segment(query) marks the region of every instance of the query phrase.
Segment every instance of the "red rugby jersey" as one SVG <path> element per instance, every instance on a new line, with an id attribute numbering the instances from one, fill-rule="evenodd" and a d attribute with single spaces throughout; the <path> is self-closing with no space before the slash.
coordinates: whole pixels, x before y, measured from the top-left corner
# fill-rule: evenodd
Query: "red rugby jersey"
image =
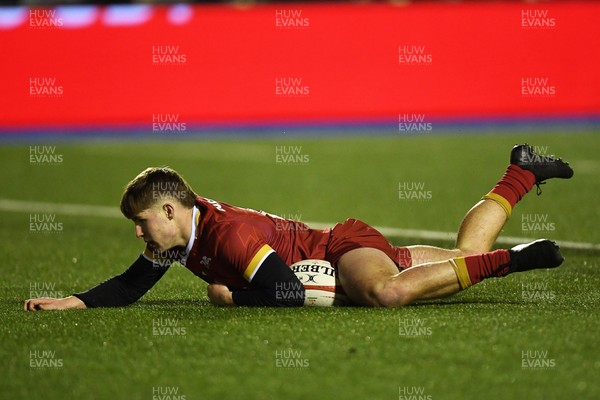
<path id="1" fill-rule="evenodd" d="M 331 229 L 317 230 L 309 228 L 303 223 L 286 219 L 260 211 L 230 205 L 199 196 L 196 200 L 196 206 L 199 210 L 194 242 L 184 265 L 199 277 L 209 283 L 221 283 L 233 290 L 246 288 L 263 261 L 273 250 L 289 265 L 305 259 L 325 259 L 325 251 Z"/>

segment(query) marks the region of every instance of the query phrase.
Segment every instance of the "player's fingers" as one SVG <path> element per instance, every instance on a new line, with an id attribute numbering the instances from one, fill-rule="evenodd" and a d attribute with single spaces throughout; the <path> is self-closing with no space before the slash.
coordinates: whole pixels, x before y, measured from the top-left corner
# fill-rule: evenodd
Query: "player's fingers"
<path id="1" fill-rule="evenodd" d="M 37 311 L 36 307 L 37 303 L 36 299 L 30 299 L 26 301 L 24 307 L 25 307 L 25 311 Z"/>
<path id="2" fill-rule="evenodd" d="M 55 299 L 44 297 L 42 298 L 30 299 L 26 301 L 26 311 L 36 311 L 39 309 L 47 309 L 42 307 L 42 305 L 52 301 Z"/>

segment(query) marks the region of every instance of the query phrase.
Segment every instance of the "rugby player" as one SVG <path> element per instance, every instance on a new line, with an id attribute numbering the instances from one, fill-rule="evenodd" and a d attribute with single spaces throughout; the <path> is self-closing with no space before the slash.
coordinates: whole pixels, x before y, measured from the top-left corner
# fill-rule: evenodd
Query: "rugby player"
<path id="1" fill-rule="evenodd" d="M 499 233 L 511 215 L 513 208 L 527 192 L 551 178 L 570 178 L 573 174 L 571 167 L 559 158 L 538 155 L 530 145 L 516 145 L 512 150 L 508 168 L 495 187 L 467 212 L 460 226 L 454 249 L 447 249 L 422 245 L 402 247 L 392 246 L 375 228 L 353 218 L 324 230 L 311 229 L 300 222 L 282 219 L 267 213 L 234 206 L 198 196 L 180 175 L 170 168 L 147 168 L 125 187 L 120 206 L 123 215 L 134 222 L 136 236 L 146 242 L 145 250 L 126 271 L 88 290 L 62 299 L 42 298 L 25 300 L 24 309 L 30 311 L 125 306 L 135 302 L 157 283 L 173 262 L 177 261 L 208 283 L 207 294 L 213 304 L 223 306 L 303 306 L 305 290 L 289 266 L 304 259 L 320 259 L 329 261 L 336 269 L 343 289 L 355 305 L 395 307 L 407 305 L 416 301 L 449 296 L 491 277 L 502 277 L 512 273 L 541 268 L 556 268 L 564 261 L 558 247 L 553 241 L 543 239 L 508 249 L 490 251 Z M 411 254 L 418 254 L 419 262 L 413 262 Z"/>

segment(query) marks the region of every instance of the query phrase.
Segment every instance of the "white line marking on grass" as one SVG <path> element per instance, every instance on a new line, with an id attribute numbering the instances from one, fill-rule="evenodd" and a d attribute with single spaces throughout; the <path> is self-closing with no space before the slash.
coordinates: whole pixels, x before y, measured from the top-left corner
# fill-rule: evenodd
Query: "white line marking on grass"
<path id="1" fill-rule="evenodd" d="M 118 208 L 105 206 L 72 204 L 25 201 L 5 199 L 0 199 L 0 211 L 13 212 L 44 213 L 54 213 L 67 215 L 80 216 L 107 217 L 112 218 L 123 217 Z"/>
<path id="2" fill-rule="evenodd" d="M 378 227 L 373 227 L 378 230 L 385 236 L 399 238 L 408 238 L 451 241 L 454 242 L 456 238 L 456 232 L 450 232 L 425 230 L 384 227 Z M 556 240 L 560 247 L 568 249 L 595 250 L 600 250 L 600 244 L 568 241 Z M 527 243 L 540 238 L 533 238 L 509 236 L 500 236 L 495 243 L 513 245 Z M 306 224 L 314 228 L 320 229 L 333 226 L 335 224 L 327 224 L 315 222 L 307 222 Z"/>
<path id="3" fill-rule="evenodd" d="M 0 211 L 9 212 L 40 213 L 53 213 L 77 216 L 85 216 L 111 218 L 124 218 L 117 207 L 75 204 L 54 203 L 27 201 L 4 199 L 0 199 Z M 456 237 L 456 233 L 452 232 L 386 227 L 379 227 L 375 226 L 374 228 L 380 231 L 383 235 L 388 237 L 454 241 Z M 557 243 L 563 248 L 569 249 L 590 250 L 600 250 L 600 244 L 557 240 Z M 536 238 L 531 238 L 507 236 L 502 236 L 497 239 L 497 243 L 512 245 L 530 242 Z M 307 225 L 316 229 L 321 229 L 334 226 L 336 223 L 312 222 L 306 222 Z"/>

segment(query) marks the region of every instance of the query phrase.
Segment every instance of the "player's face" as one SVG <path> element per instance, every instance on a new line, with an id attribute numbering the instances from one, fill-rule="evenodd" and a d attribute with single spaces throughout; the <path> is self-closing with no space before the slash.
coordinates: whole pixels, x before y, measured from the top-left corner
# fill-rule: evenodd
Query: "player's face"
<path id="1" fill-rule="evenodd" d="M 168 209 L 159 205 L 147 209 L 137 214 L 133 220 L 135 227 L 135 231 L 136 237 L 144 239 L 151 250 L 165 251 L 176 246 L 177 228 L 173 218 Z"/>

